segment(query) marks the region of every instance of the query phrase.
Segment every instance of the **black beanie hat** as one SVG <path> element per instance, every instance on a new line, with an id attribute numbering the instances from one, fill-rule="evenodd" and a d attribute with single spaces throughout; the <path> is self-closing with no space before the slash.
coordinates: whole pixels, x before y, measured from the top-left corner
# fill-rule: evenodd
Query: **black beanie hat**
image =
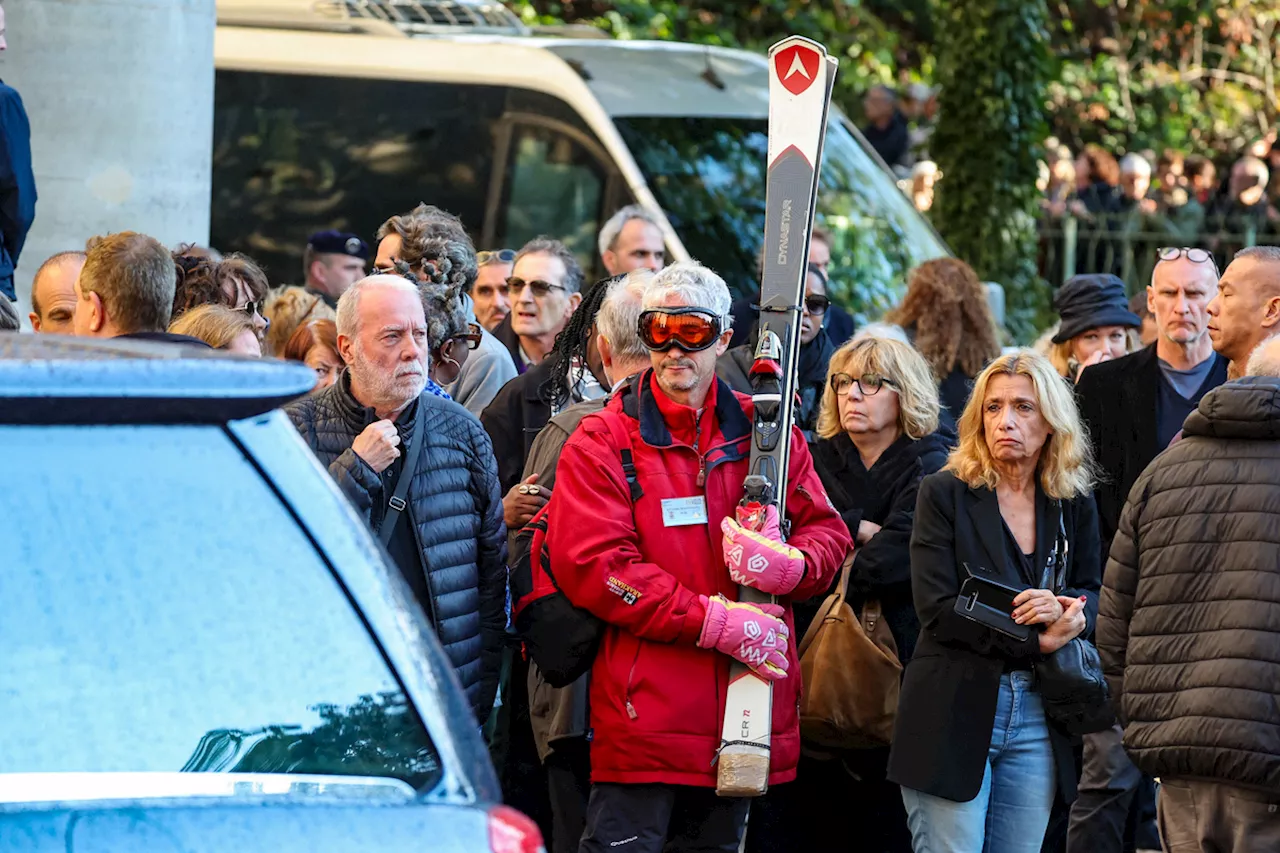
<path id="1" fill-rule="evenodd" d="M 1141 328 L 1142 319 L 1129 310 L 1123 281 L 1113 274 L 1085 274 L 1072 277 L 1056 292 L 1054 303 L 1061 319 L 1059 330 L 1052 340 L 1056 343 L 1063 343 L 1088 330 L 1105 326 L 1119 326 Z"/>

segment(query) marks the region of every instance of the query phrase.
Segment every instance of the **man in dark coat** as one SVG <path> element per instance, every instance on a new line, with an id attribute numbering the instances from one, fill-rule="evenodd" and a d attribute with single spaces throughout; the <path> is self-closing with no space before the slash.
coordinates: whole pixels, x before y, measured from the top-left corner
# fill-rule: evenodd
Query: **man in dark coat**
<path id="1" fill-rule="evenodd" d="M 1148 305 L 1155 317 L 1159 336 L 1155 344 L 1131 355 L 1085 368 L 1076 387 L 1081 415 L 1091 437 L 1095 458 L 1103 475 L 1096 492 L 1103 560 L 1107 556 L 1127 494 L 1144 469 L 1165 449 L 1204 394 L 1226 381 L 1227 361 L 1214 352 L 1207 330 L 1207 309 L 1219 279 L 1210 257 L 1185 251 L 1172 259 L 1157 262 L 1148 291 Z M 1141 774 L 1125 756 L 1118 727 L 1085 737 L 1084 770 L 1072 809 L 1067 853 L 1121 853 L 1135 797 L 1145 784 Z M 1150 822 L 1138 827 L 1138 847 L 1158 847 Z"/>
<path id="2" fill-rule="evenodd" d="M 812 262 L 808 268 L 803 306 L 796 388 L 800 398 L 795 414 L 795 423 L 803 432 L 808 443 L 815 440 L 814 432 L 823 392 L 827 379 L 827 367 L 835 348 L 823 324 L 825 314 L 832 306 L 826 294 L 826 277 Z M 733 390 L 747 394 L 751 393 L 750 369 L 754 363 L 758 336 L 757 327 L 743 345 L 732 348 L 717 360 L 716 373 Z"/>
<path id="3" fill-rule="evenodd" d="M 884 85 L 876 85 L 868 92 L 863 101 L 864 113 L 867 123 L 862 129 L 862 135 L 890 169 L 908 167 L 907 158 L 910 148 L 910 135 L 907 120 L 899 107 L 898 96 L 894 90 Z"/>
<path id="4" fill-rule="evenodd" d="M 28 232 L 34 220 L 37 196 L 32 166 L 29 122 L 21 97 L 15 89 L 0 82 L 0 293 L 12 301 L 15 297 L 14 273 Z M 0 7 L 0 50 L 4 50 L 4 12 Z"/>
<path id="5" fill-rule="evenodd" d="M 1280 609 L 1280 380 L 1280 347 L 1273 338 L 1249 361 L 1249 376 L 1209 392 L 1187 420 L 1183 438 L 1144 471 L 1125 506 L 1106 571 L 1097 628 L 1097 643 L 1113 698 L 1125 723 L 1124 746 L 1144 773 L 1160 777 L 1159 826 L 1165 850 L 1214 850 L 1232 853 L 1280 850 L 1280 752 L 1276 738 L 1280 717 L 1276 694 L 1280 679 L 1280 642 L 1275 615 Z"/>
<path id="6" fill-rule="evenodd" d="M 371 528 L 388 537 L 386 548 L 434 628 L 479 719 L 487 718 L 496 697 L 506 619 L 506 534 L 492 448 L 477 419 L 458 404 L 424 392 L 430 347 L 426 338 L 427 326 L 419 290 L 399 276 L 375 275 L 356 283 L 339 299 L 338 349 L 348 369 L 325 391 L 293 403 L 285 410 L 303 437 Z M 417 455 L 401 514 L 389 531 L 381 531 L 407 458 Z M 419 419 L 423 420 L 421 450 L 415 454 L 410 443 Z"/>

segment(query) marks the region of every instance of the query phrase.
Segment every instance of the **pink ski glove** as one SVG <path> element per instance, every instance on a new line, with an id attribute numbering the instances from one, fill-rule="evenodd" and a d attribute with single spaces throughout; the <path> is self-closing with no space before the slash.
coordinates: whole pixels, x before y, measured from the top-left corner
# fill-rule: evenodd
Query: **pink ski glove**
<path id="1" fill-rule="evenodd" d="M 769 604 L 756 605 L 730 601 L 719 595 L 713 598 L 699 596 L 706 609 L 706 614 L 697 645 L 702 648 L 715 649 L 742 662 L 762 678 L 771 681 L 786 678 L 788 665 L 787 655 L 789 631 L 782 617 L 784 612 L 782 606 Z"/>
<path id="2" fill-rule="evenodd" d="M 795 589 L 804 576 L 804 557 L 800 551 L 781 542 L 779 521 L 776 507 L 768 506 L 759 532 L 747 529 L 737 520 L 728 518 L 722 519 L 723 555 L 726 567 L 735 583 L 757 589 L 772 595 L 786 595 Z"/>

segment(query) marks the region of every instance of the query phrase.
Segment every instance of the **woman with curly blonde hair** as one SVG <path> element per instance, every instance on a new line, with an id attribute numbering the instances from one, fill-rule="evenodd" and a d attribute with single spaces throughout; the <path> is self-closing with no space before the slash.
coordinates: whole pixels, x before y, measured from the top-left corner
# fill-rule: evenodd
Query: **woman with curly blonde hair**
<path id="1" fill-rule="evenodd" d="M 265 300 L 264 315 L 269 322 L 264 341 L 264 353 L 284 358 L 285 349 L 294 333 L 299 327 L 314 320 L 325 320 L 336 321 L 336 312 L 325 303 L 323 297 L 300 286 L 287 286 L 269 291 Z"/>
<path id="2" fill-rule="evenodd" d="M 940 402 L 952 418 L 957 417 L 964 407 L 972 381 L 989 361 L 1000 354 L 997 328 L 989 306 L 986 288 L 969 265 L 955 258 L 938 258 L 919 265 L 909 273 L 907 293 L 902 303 L 886 317 L 886 321 L 902 327 L 931 368 L 939 389 Z"/>
<path id="3" fill-rule="evenodd" d="M 1101 578 L 1100 543 L 1089 445 L 1070 390 L 1045 357 L 1027 349 L 996 358 L 979 376 L 959 423 L 959 442 L 944 469 L 921 482 L 910 549 L 912 588 L 922 628 L 916 654 L 905 672 L 888 777 L 901 785 L 911 831 L 918 846 L 928 837 L 947 839 L 948 849 L 1019 853 L 1039 852 L 1056 794 L 1072 801 L 1077 783 L 1071 740 L 1061 723 L 1066 712 L 1042 700 L 1032 666 L 1094 628 Z M 960 589 L 971 576 L 985 582 L 982 601 L 1005 618 L 997 628 Z M 1001 586 L 1009 591 L 1003 609 L 986 596 Z"/>

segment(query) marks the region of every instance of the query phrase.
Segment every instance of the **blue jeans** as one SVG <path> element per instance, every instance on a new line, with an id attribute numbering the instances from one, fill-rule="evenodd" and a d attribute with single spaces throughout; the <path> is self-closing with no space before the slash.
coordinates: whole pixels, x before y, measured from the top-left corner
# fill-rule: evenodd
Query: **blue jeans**
<path id="1" fill-rule="evenodd" d="M 994 724 L 981 789 L 973 800 L 959 803 L 903 787 L 903 795 L 915 853 L 1039 853 L 1049 819 L 1056 788 L 1054 759 L 1040 696 L 1032 690 L 1032 675 L 1024 671 L 1002 675 Z"/>

